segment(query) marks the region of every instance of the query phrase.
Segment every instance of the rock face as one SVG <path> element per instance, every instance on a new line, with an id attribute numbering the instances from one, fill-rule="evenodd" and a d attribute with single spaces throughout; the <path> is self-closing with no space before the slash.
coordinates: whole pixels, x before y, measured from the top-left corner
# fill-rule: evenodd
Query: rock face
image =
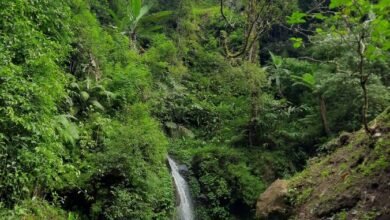
<path id="1" fill-rule="evenodd" d="M 288 206 L 285 202 L 288 191 L 288 182 L 285 180 L 280 180 L 278 179 L 270 185 L 266 191 L 261 194 L 257 202 L 256 209 L 256 216 L 261 219 L 283 219 L 283 216 L 286 216 L 288 212 Z"/>

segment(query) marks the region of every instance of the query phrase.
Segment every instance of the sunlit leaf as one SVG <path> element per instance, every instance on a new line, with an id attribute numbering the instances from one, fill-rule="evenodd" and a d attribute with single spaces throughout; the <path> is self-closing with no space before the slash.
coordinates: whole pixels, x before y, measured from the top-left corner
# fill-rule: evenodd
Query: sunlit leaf
<path id="1" fill-rule="evenodd" d="M 287 16 L 287 23 L 292 24 L 299 24 L 304 23 L 307 21 L 304 19 L 307 15 L 306 13 L 298 12 L 294 12 L 291 16 Z"/>
<path id="2" fill-rule="evenodd" d="M 352 0 L 331 0 L 331 2 L 329 6 L 331 9 L 339 7 L 348 5 L 352 4 Z"/>
<path id="3" fill-rule="evenodd" d="M 294 49 L 295 48 L 299 48 L 301 47 L 303 43 L 303 39 L 301 38 L 297 38 L 293 37 L 289 39 L 292 41 Z"/>
<path id="4" fill-rule="evenodd" d="M 278 68 L 281 67 L 281 66 L 283 62 L 282 58 L 279 56 L 274 55 L 272 52 L 269 52 L 271 56 L 272 62 L 275 66 L 276 67 Z"/>

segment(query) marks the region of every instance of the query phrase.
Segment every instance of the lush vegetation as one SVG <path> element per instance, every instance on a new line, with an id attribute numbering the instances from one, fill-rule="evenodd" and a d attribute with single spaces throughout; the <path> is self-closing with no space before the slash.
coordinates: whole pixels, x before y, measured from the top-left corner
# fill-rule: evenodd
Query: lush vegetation
<path id="1" fill-rule="evenodd" d="M 195 204 L 197 219 L 253 219 L 256 198 L 274 179 L 289 176 L 302 168 L 309 157 L 328 150 L 323 144 L 343 131 L 354 131 L 364 127 L 366 136 L 375 136 L 375 131 L 367 124 L 390 104 L 389 50 L 390 46 L 389 2 L 385 0 L 280 1 L 250 0 L 235 1 L 213 0 L 63 0 L 1 0 L 0 5 L 0 212 L 0 219 L 171 219 L 175 212 L 174 188 L 165 159 L 168 153 L 189 167 L 187 175 Z"/>

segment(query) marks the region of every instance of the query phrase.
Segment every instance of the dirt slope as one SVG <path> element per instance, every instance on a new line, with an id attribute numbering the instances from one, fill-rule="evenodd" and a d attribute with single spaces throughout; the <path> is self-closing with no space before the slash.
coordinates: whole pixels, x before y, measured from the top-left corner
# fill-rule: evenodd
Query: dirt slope
<path id="1" fill-rule="evenodd" d="M 371 138 L 362 131 L 351 134 L 343 134 L 338 138 L 328 143 L 325 147 L 329 150 L 329 154 L 321 157 L 312 159 L 306 169 L 289 180 L 288 181 L 288 192 L 284 197 L 285 204 L 289 208 L 283 209 L 283 213 L 267 213 L 265 207 L 269 210 L 276 210 L 266 206 L 273 203 L 269 200 L 265 202 L 260 196 L 257 206 L 257 215 L 267 219 L 290 219 L 309 220 L 322 219 L 347 220 L 351 219 L 364 220 L 369 219 L 390 220 L 390 108 L 370 124 L 375 133 Z M 273 198 L 279 201 L 280 198 Z"/>

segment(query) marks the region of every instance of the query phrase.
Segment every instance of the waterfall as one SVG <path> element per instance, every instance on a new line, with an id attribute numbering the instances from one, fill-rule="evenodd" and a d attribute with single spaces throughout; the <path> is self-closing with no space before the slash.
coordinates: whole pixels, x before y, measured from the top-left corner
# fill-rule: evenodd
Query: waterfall
<path id="1" fill-rule="evenodd" d="M 179 168 L 177 164 L 173 159 L 168 156 L 169 166 L 170 164 L 171 170 L 171 174 L 174 180 L 179 198 L 180 199 L 180 203 L 178 207 L 177 206 L 178 215 L 178 219 L 181 220 L 192 220 L 194 219 L 193 208 L 191 197 L 188 185 L 186 181 L 181 175 L 179 171 Z"/>

